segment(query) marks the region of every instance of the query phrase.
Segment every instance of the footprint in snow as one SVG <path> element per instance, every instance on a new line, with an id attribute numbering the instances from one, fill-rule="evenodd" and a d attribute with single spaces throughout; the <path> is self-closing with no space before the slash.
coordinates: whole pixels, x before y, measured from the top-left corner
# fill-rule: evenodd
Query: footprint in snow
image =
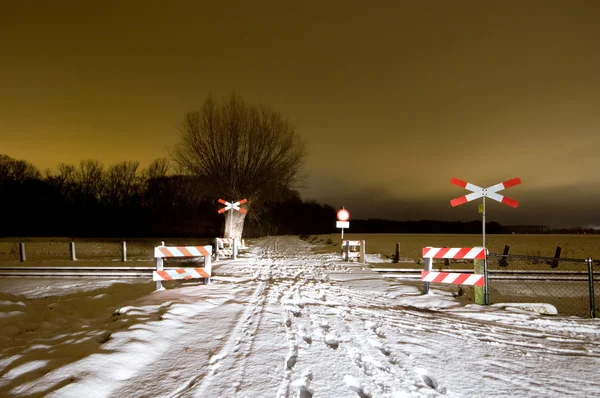
<path id="1" fill-rule="evenodd" d="M 337 337 L 334 334 L 328 333 L 325 337 L 324 341 L 330 348 L 337 349 L 339 346 L 339 341 Z"/>
<path id="2" fill-rule="evenodd" d="M 312 344 L 312 338 L 304 329 L 300 329 L 298 332 L 298 334 L 306 343 L 311 344 Z"/>
<path id="3" fill-rule="evenodd" d="M 356 392 L 360 398 L 371 398 L 371 394 L 363 388 L 358 380 L 352 376 L 348 375 L 344 376 L 344 381 L 352 391 Z"/>
<path id="4" fill-rule="evenodd" d="M 429 375 L 427 371 L 424 369 L 420 368 L 416 368 L 415 370 L 417 374 L 421 377 L 424 383 L 429 387 L 437 391 L 439 386 L 437 382 L 433 376 Z"/>
<path id="5" fill-rule="evenodd" d="M 293 382 L 293 386 L 298 390 L 298 398 L 312 398 L 313 394 L 313 390 L 309 387 L 312 380 L 312 373 L 310 370 L 306 370 L 303 374 L 301 378 Z"/>

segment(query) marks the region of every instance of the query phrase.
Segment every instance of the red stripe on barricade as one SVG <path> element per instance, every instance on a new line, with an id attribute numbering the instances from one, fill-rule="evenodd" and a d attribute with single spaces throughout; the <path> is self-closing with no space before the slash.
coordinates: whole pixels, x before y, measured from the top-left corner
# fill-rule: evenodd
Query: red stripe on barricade
<path id="1" fill-rule="evenodd" d="M 449 273 L 445 272 L 439 272 L 439 274 L 431 281 L 433 282 L 440 283 L 444 282 L 443 281 Z"/>
<path id="2" fill-rule="evenodd" d="M 177 247 L 178 250 L 186 257 L 193 257 L 196 255 L 194 255 L 190 252 L 189 251 L 186 247 Z"/>
<path id="3" fill-rule="evenodd" d="M 463 258 L 473 249 L 469 248 L 462 248 L 455 254 L 454 258 Z"/>
<path id="4" fill-rule="evenodd" d="M 174 255 L 165 247 L 159 247 L 159 251 L 163 254 L 164 254 L 164 257 L 170 257 Z"/>
<path id="5" fill-rule="evenodd" d="M 462 273 L 458 275 L 458 277 L 451 283 L 456 284 L 461 284 L 469 278 L 471 274 Z"/>
<path id="6" fill-rule="evenodd" d="M 483 274 L 474 284 L 474 286 L 485 286 L 485 280 Z"/>
<path id="7" fill-rule="evenodd" d="M 161 270 L 159 270 L 155 272 L 164 280 L 172 280 L 172 279 L 169 274 L 165 271 Z"/>
<path id="8" fill-rule="evenodd" d="M 451 249 L 449 248 L 440 248 L 440 250 L 436 253 L 435 257 L 440 258 L 444 257 L 444 255 Z"/>

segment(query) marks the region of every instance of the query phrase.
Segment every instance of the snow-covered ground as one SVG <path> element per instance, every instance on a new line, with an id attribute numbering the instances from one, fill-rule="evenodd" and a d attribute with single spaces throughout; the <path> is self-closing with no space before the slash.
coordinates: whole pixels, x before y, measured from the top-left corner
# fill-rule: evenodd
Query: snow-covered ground
<path id="1" fill-rule="evenodd" d="M 358 263 L 343 263 L 337 255 L 311 250 L 315 247 L 294 237 L 272 237 L 259 240 L 247 257 L 214 265 L 212 284 L 186 283 L 154 293 L 154 283 L 145 280 L 35 279 L 0 279 L 0 396 L 7 397 L 331 397 L 418 397 L 422 396 L 491 397 L 600 396 L 600 320 L 551 315 L 554 307 L 541 304 L 463 305 L 449 293 L 433 288 L 430 295 L 423 296 L 415 284 L 382 277 Z"/>

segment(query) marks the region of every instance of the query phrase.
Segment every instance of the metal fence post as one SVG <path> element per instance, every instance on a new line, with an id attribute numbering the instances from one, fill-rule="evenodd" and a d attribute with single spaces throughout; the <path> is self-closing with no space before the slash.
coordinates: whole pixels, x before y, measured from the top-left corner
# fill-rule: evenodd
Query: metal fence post
<path id="1" fill-rule="evenodd" d="M 365 260 L 366 254 L 366 241 L 364 240 L 361 241 L 360 249 L 360 253 L 361 263 L 366 263 L 366 258 Z"/>
<path id="2" fill-rule="evenodd" d="M 432 269 L 432 265 L 433 259 L 430 257 L 425 257 L 424 260 L 424 270 L 427 271 L 431 271 Z M 423 287 L 423 294 L 428 294 L 429 292 L 430 282 L 424 282 Z"/>
<path id="3" fill-rule="evenodd" d="M 551 265 L 552 268 L 557 268 L 559 264 L 559 260 L 561 252 L 561 247 L 557 247 L 555 253 L 554 258 L 552 261 L 548 261 L 547 264 Z"/>
<path id="4" fill-rule="evenodd" d="M 347 240 L 345 241 L 344 242 L 344 260 L 345 262 L 349 262 L 349 241 Z"/>
<path id="5" fill-rule="evenodd" d="M 70 250 L 71 260 L 74 261 L 78 260 L 77 259 L 76 257 L 75 244 L 74 242 L 70 242 L 70 246 L 69 244 Z"/>
<path id="6" fill-rule="evenodd" d="M 505 245 L 503 253 L 503 258 L 502 256 L 499 262 L 499 266 L 505 267 L 508 266 L 508 259 L 507 257 L 509 253 L 510 247 L 509 245 Z"/>
<path id="7" fill-rule="evenodd" d="M 26 260 L 25 244 L 22 242 L 20 243 L 19 244 L 20 262 L 25 262 Z"/>
<path id="8" fill-rule="evenodd" d="M 593 261 L 591 257 L 588 257 L 586 261 L 588 266 L 588 274 L 589 290 L 590 312 L 590 316 L 591 318 L 595 318 L 595 303 L 593 273 Z"/>
<path id="9" fill-rule="evenodd" d="M 395 255 L 393 262 L 394 263 L 399 263 L 400 247 L 400 243 L 398 242 L 396 242 L 396 246 Z"/>
<path id="10" fill-rule="evenodd" d="M 122 241 L 121 262 L 125 262 L 127 261 L 127 255 L 126 242 L 124 241 Z"/>

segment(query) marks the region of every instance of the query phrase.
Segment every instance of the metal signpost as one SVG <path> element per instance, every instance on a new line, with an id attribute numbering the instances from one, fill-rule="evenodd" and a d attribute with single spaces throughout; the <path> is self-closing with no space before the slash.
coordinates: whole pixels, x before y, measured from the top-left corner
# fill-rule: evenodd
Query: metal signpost
<path id="1" fill-rule="evenodd" d="M 231 203 L 226 201 L 222 199 L 218 199 L 218 202 L 223 204 L 226 206 L 218 210 L 219 215 L 220 214 L 230 209 L 230 235 L 234 235 L 233 234 L 233 210 L 236 210 L 243 214 L 247 213 L 246 209 L 240 207 L 240 205 L 247 202 L 247 199 L 243 199 L 237 202 Z M 230 236 L 231 239 L 234 236 Z"/>
<path id="2" fill-rule="evenodd" d="M 349 228 L 349 221 L 350 215 L 349 211 L 342 206 L 342 207 L 337 213 L 337 217 L 338 221 L 336 222 L 336 226 L 337 228 L 341 228 L 341 239 L 343 242 L 344 236 L 344 228 Z"/>

